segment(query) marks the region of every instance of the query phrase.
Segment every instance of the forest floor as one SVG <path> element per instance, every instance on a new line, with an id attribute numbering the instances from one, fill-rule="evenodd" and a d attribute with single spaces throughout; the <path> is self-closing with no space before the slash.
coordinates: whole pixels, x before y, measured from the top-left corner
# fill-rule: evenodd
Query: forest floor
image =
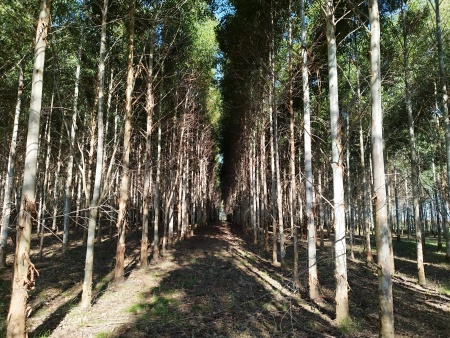
<path id="1" fill-rule="evenodd" d="M 307 299 L 306 247 L 303 241 L 300 259 L 301 288 L 294 288 L 292 281 L 292 246 L 288 247 L 286 269 L 271 266 L 269 254 L 246 242 L 241 231 L 225 222 L 220 222 L 195 230 L 195 235 L 177 244 L 157 262 L 152 262 L 147 269 L 138 269 L 139 230 L 129 235 L 128 246 L 137 250 L 127 250 L 126 281 L 118 286 L 112 283 L 114 263 L 115 241 L 104 240 L 96 245 L 95 256 L 94 300 L 90 310 L 81 310 L 78 305 L 81 295 L 84 266 L 84 250 L 79 241 L 74 241 L 68 255 L 62 256 L 58 242 L 46 247 L 44 261 L 35 263 L 40 273 L 29 299 L 30 311 L 27 321 L 30 337 L 94 337 L 98 338 L 135 337 L 378 337 L 378 319 L 377 280 L 375 266 L 366 266 L 361 245 L 355 247 L 355 261 L 348 260 L 348 272 L 351 321 L 337 327 L 334 321 L 334 282 L 332 254 L 330 242 L 326 240 L 323 248 L 318 247 L 318 261 L 321 301 L 315 304 Z M 396 274 L 394 279 L 395 324 L 397 337 L 449 337 L 450 299 L 450 266 L 444 262 L 444 254 L 436 252 L 435 240 L 427 238 L 426 255 L 426 271 L 429 283 L 426 288 L 415 285 L 415 242 L 404 238 L 401 243 L 393 243 L 396 254 Z M 0 311 L 4 319 L 7 311 L 11 270 L 0 271 L 0 293 Z"/>

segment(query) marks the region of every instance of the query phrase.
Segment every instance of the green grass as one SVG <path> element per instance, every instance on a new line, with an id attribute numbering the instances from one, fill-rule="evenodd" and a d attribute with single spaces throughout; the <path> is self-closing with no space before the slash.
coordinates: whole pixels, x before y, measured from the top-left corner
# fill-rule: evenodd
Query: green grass
<path id="1" fill-rule="evenodd" d="M 348 318 L 340 323 L 338 326 L 339 330 L 344 334 L 349 334 L 358 332 L 362 330 L 361 323 L 350 318 Z"/>
<path id="2" fill-rule="evenodd" d="M 149 305 L 145 303 L 137 303 L 139 304 L 134 304 L 125 310 L 128 313 L 137 314 L 142 313 L 142 312 L 147 310 Z"/>
<path id="3" fill-rule="evenodd" d="M 111 337 L 111 334 L 106 332 L 101 332 L 97 334 L 96 333 L 95 338 L 107 338 Z"/>
<path id="4" fill-rule="evenodd" d="M 440 293 L 442 293 L 448 296 L 450 296 L 450 282 L 447 283 L 440 287 Z"/>

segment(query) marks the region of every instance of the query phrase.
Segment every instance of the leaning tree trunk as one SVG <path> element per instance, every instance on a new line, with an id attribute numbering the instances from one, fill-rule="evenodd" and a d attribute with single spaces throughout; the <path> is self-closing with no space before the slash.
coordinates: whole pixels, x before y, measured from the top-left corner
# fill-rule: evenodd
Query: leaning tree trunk
<path id="1" fill-rule="evenodd" d="M 108 4 L 108 0 L 104 0 L 102 12 L 102 21 L 98 75 L 99 84 L 98 89 L 97 129 L 97 159 L 94 184 L 93 189 L 93 195 L 90 204 L 89 211 L 88 228 L 86 248 L 85 271 L 81 304 L 81 308 L 87 308 L 91 306 L 92 292 L 93 266 L 94 254 L 94 244 L 96 223 L 97 221 L 100 196 L 103 161 L 104 132 L 103 131 L 103 109 L 105 78 L 105 63 L 106 41 L 107 18 Z"/>
<path id="2" fill-rule="evenodd" d="M 448 96 L 445 79 L 444 54 L 443 48 L 440 18 L 440 9 L 439 0 L 435 0 L 436 27 L 436 31 L 438 46 L 439 68 L 440 86 L 442 98 L 442 108 L 444 113 L 445 131 L 446 150 L 447 172 L 447 181 L 450 182 L 450 124 L 448 103 Z M 446 238 L 446 260 L 450 262 L 450 227 L 444 225 L 444 227 L 447 231 L 445 238 Z"/>
<path id="3" fill-rule="evenodd" d="M 378 4 L 378 0 L 369 0 L 369 16 L 371 35 L 370 43 L 371 67 L 371 88 L 372 110 L 372 133 L 371 137 L 372 145 L 373 173 L 375 209 L 375 225 L 377 249 L 378 276 L 379 316 L 379 333 L 380 337 L 394 337 L 394 319 L 391 268 L 391 253 L 390 238 L 388 222 L 385 181 L 385 175 L 383 149 L 381 79 L 380 36 L 380 28 Z"/>
<path id="4" fill-rule="evenodd" d="M 17 223 L 17 242 L 16 247 L 12 281 L 12 290 L 9 311 L 7 318 L 7 338 L 27 337 L 25 322 L 28 293 L 28 289 L 34 286 L 34 277 L 37 272 L 29 256 L 31 239 L 32 221 L 35 217 L 36 212 L 35 193 L 37 164 L 38 159 L 39 130 L 42 99 L 44 67 L 48 28 L 50 16 L 50 0 L 43 0 L 41 4 L 41 10 L 37 27 L 34 54 L 34 62 L 31 93 L 25 161 L 21 199 L 21 205 Z"/>
<path id="5" fill-rule="evenodd" d="M 344 196 L 343 175 L 342 150 L 339 119 L 338 92 L 338 77 L 336 55 L 335 20 L 334 15 L 334 5 L 332 0 L 326 0 L 325 3 L 327 28 L 328 62 L 329 84 L 330 112 L 332 151 L 332 161 L 333 179 L 334 201 L 335 231 L 335 242 L 334 244 L 335 252 L 336 304 L 336 318 L 337 322 L 341 322 L 345 320 L 349 317 L 348 294 L 347 271 L 345 225 L 345 211 Z"/>
<path id="6" fill-rule="evenodd" d="M 7 171 L 5 180 L 4 197 L 2 219 L 0 237 L 0 268 L 6 268 L 6 250 L 11 208 L 11 196 L 14 180 L 15 163 L 17 139 L 20 113 L 21 111 L 21 101 L 23 90 L 23 68 L 21 63 L 19 63 L 18 93 L 15 111 L 13 126 L 12 137 L 11 141 L 7 167 Z"/>
<path id="7" fill-rule="evenodd" d="M 422 227 L 421 218 L 419 212 L 419 171 L 418 160 L 415 143 L 414 121 L 413 116 L 410 87 L 409 74 L 409 68 L 407 36 L 405 17 L 405 11 L 402 4 L 403 31 L 404 51 L 404 68 L 405 94 L 406 108 L 408 116 L 408 120 L 410 141 L 411 178 L 412 180 L 413 205 L 414 215 L 414 221 L 416 232 L 416 241 L 417 263 L 418 283 L 422 286 L 426 284 L 424 265 L 422 234 Z"/>
<path id="8" fill-rule="evenodd" d="M 132 99 L 132 95 L 134 83 L 134 70 L 133 66 L 134 48 L 134 28 L 135 6 L 135 0 L 130 0 L 130 10 L 128 53 L 128 67 L 126 93 L 126 102 L 124 122 L 124 129 L 123 152 L 122 167 L 123 169 L 120 188 L 118 220 L 117 223 L 118 235 L 115 270 L 115 283 L 121 283 L 124 279 L 124 267 L 125 245 L 127 211 L 127 207 L 129 196 L 130 184 L 129 163 L 131 147 L 132 119 L 132 110 L 133 104 Z"/>
<path id="9" fill-rule="evenodd" d="M 300 1 L 301 10 L 302 34 L 301 32 L 302 54 L 302 72 L 303 94 L 304 118 L 304 129 L 305 169 L 306 210 L 307 220 L 308 244 L 308 274 L 309 298 L 313 300 L 319 297 L 319 286 L 316 255 L 316 233 L 313 207 L 314 197 L 313 177 L 312 164 L 311 133 L 311 122 L 310 103 L 309 90 L 308 67 L 306 40 L 306 26 L 305 5 L 304 0 Z"/>

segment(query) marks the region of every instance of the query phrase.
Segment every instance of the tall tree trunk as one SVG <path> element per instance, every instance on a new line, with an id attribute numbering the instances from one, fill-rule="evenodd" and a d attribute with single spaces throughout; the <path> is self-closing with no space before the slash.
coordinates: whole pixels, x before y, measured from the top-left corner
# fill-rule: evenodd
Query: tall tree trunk
<path id="1" fill-rule="evenodd" d="M 450 124 L 448 103 L 448 96 L 446 84 L 446 79 L 444 63 L 444 53 L 443 48 L 441 28 L 440 7 L 439 0 L 435 0 L 436 27 L 436 33 L 438 45 L 439 70 L 440 86 L 442 98 L 442 108 L 444 113 L 445 131 L 446 151 L 447 173 L 447 182 L 450 182 Z M 444 224 L 444 229 L 446 229 L 446 260 L 450 262 L 450 228 Z"/>
<path id="2" fill-rule="evenodd" d="M 293 281 L 296 286 L 300 286 L 299 273 L 298 230 L 298 225 L 295 219 L 295 214 L 297 210 L 295 205 L 297 200 L 296 174 L 295 159 L 296 161 L 295 150 L 295 131 L 294 126 L 295 122 L 293 97 L 294 95 L 293 80 L 293 48 L 292 15 L 290 13 L 289 21 L 289 59 L 288 63 L 289 77 L 289 171 L 289 181 L 290 185 L 289 192 L 290 215 L 289 216 L 291 231 L 293 231 L 294 262 L 293 273 Z M 292 12 L 292 0 L 289 0 L 289 13 Z M 303 1 L 301 1 L 302 8 L 304 9 Z"/>
<path id="3" fill-rule="evenodd" d="M 126 90 L 126 103 L 124 121 L 123 157 L 122 162 L 122 168 L 123 168 L 120 187 L 119 208 L 117 226 L 118 236 L 116 256 L 115 272 L 114 283 L 121 283 L 124 279 L 124 264 L 126 232 L 127 215 L 130 185 L 130 160 L 131 144 L 132 122 L 132 111 L 133 107 L 132 96 L 134 84 L 134 67 L 133 63 L 134 53 L 134 29 L 135 7 L 135 0 L 130 0 L 129 5 L 129 20 L 128 35 L 129 33 L 128 50 L 127 83 Z"/>
<path id="4" fill-rule="evenodd" d="M 303 94 L 304 118 L 304 124 L 305 174 L 306 208 L 308 241 L 308 265 L 309 297 L 313 300 L 319 297 L 319 293 L 318 286 L 319 286 L 318 277 L 316 253 L 316 233 L 313 207 L 314 199 L 313 174 L 312 167 L 311 130 L 311 123 L 310 102 L 309 91 L 308 64 L 306 40 L 306 26 L 305 5 L 304 0 L 300 1 L 301 10 L 302 34 L 301 32 L 302 54 L 302 72 Z"/>
<path id="5" fill-rule="evenodd" d="M 23 90 L 23 67 L 21 63 L 19 63 L 18 68 L 19 73 L 18 82 L 18 92 L 15 110 L 12 135 L 8 160 L 4 191 L 4 195 L 2 219 L 0 237 L 1 235 L 0 244 L 0 268 L 6 268 L 6 251 L 11 208 L 11 196 L 14 180 L 16 149 L 18 132 L 19 120 L 21 109 L 21 102 Z"/>
<path id="6" fill-rule="evenodd" d="M 330 114 L 331 128 L 332 152 L 333 187 L 334 193 L 335 238 L 334 246 L 335 250 L 336 304 L 336 318 L 337 322 L 341 322 L 345 320 L 349 317 L 348 294 L 347 271 L 345 224 L 345 212 L 343 178 L 342 150 L 339 119 L 338 90 L 338 77 L 336 55 L 335 20 L 334 15 L 334 5 L 332 0 L 326 0 L 325 4 L 327 23 L 328 67 L 329 79 Z"/>
<path id="7" fill-rule="evenodd" d="M 9 311 L 7 318 L 7 338 L 27 337 L 25 322 L 28 293 L 28 288 L 32 287 L 34 283 L 34 277 L 37 272 L 29 256 L 31 239 L 32 221 L 36 213 L 35 193 L 38 153 L 40 118 L 42 101 L 43 81 L 45 57 L 45 51 L 47 43 L 47 37 L 50 15 L 50 7 L 51 1 L 46 0 L 42 0 L 40 13 L 37 27 L 34 52 L 34 63 L 32 81 L 26 150 L 22 192 L 21 197 L 21 205 L 17 223 L 17 239 L 13 274 L 12 281 L 12 290 Z"/>
<path id="8" fill-rule="evenodd" d="M 159 116 L 158 127 L 157 148 L 156 171 L 155 194 L 155 198 L 154 205 L 155 209 L 154 218 L 154 243 L 153 241 L 154 248 L 152 257 L 153 261 L 157 261 L 159 258 L 159 225 L 161 217 L 160 216 L 160 193 L 161 171 L 161 138 L 162 134 L 161 107 L 162 94 L 161 99 L 159 103 Z"/>
<path id="9" fill-rule="evenodd" d="M 412 186 L 413 202 L 414 220 L 416 232 L 416 243 L 417 263 L 418 283 L 422 286 L 426 284 L 422 240 L 422 225 L 419 207 L 419 174 L 418 161 L 415 143 L 414 121 L 413 116 L 410 87 L 409 74 L 409 60 L 407 38 L 407 33 L 405 19 L 405 14 L 404 5 L 402 4 L 403 31 L 404 53 L 404 68 L 405 94 L 406 108 L 408 116 L 408 120 L 410 141 L 410 149 L 411 171 Z"/>
<path id="10" fill-rule="evenodd" d="M 382 117 L 381 74 L 380 37 L 380 28 L 378 2 L 377 0 L 369 0 L 369 16 L 371 36 L 370 42 L 371 68 L 371 88 L 372 110 L 372 133 L 371 137 L 372 143 L 373 173 L 373 179 L 376 219 L 375 227 L 377 247 L 378 278 L 379 314 L 379 333 L 380 337 L 394 337 L 394 322 L 390 251 L 391 251 L 386 200 L 385 175 L 383 149 Z"/>
<path id="11" fill-rule="evenodd" d="M 73 107 L 72 120 L 70 132 L 70 137 L 69 141 L 71 150 L 69 154 L 69 158 L 67 164 L 67 173 L 65 187 L 64 210 L 64 231 L 62 248 L 64 254 L 67 250 L 68 246 L 68 242 L 70 222 L 70 215 L 72 199 L 70 194 L 72 189 L 74 158 L 74 149 L 77 126 L 78 106 L 79 88 L 80 72 L 81 68 L 82 46 L 82 42 L 84 30 L 82 25 L 81 35 L 77 58 L 77 64 L 75 74 L 75 81 L 73 101 Z"/>
<path id="12" fill-rule="evenodd" d="M 108 0 L 104 0 L 102 11 L 102 19 L 99 62 L 98 71 L 98 95 L 97 124 L 97 158 L 95 174 L 95 179 L 93 189 L 93 194 L 89 208 L 88 231 L 87 235 L 86 250 L 85 271 L 81 304 L 81 308 L 87 308 L 91 306 L 92 292 L 93 266 L 94 254 L 94 247 L 95 231 L 98 214 L 99 202 L 101 190 L 101 184 L 103 161 L 103 148 L 104 144 L 103 121 L 103 109 L 105 78 L 105 63 L 106 41 L 107 18 L 108 4 Z"/>
<path id="13" fill-rule="evenodd" d="M 155 35 L 153 26 L 151 28 L 149 45 L 150 43 L 149 61 L 147 73 L 147 81 L 146 102 L 145 109 L 147 117 L 146 126 L 144 168 L 144 183 L 143 198 L 142 221 L 141 256 L 140 254 L 140 267 L 144 268 L 148 266 L 148 230 L 149 216 L 150 194 L 151 170 L 151 140 L 153 124 L 153 118 L 155 103 L 154 90 L 153 85 L 154 79 L 153 75 L 154 55 L 154 39 Z"/>

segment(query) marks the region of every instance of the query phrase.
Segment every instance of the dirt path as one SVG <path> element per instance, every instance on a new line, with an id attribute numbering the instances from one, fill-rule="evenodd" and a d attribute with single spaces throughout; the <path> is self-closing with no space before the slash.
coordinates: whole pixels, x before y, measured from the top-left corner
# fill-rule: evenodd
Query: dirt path
<path id="1" fill-rule="evenodd" d="M 35 289 L 30 292 L 29 302 L 30 308 L 27 324 L 29 337 L 100 338 L 139 337 L 378 337 L 378 304 L 376 266 L 366 266 L 360 242 L 356 247 L 356 261 L 348 260 L 350 314 L 353 320 L 338 327 L 334 322 L 334 267 L 330 240 L 325 240 L 325 247 L 318 247 L 317 258 L 320 284 L 321 302 L 316 304 L 307 301 L 306 242 L 300 241 L 300 290 L 292 286 L 292 243 L 287 242 L 286 268 L 282 270 L 271 265 L 271 255 L 246 242 L 238 229 L 222 221 L 197 230 L 194 236 L 178 244 L 159 261 L 151 264 L 147 270 L 138 270 L 140 232 L 137 228 L 130 232 L 128 239 L 126 281 L 117 287 L 111 283 L 114 264 L 115 242 L 105 238 L 96 244 L 93 289 L 94 303 L 91 309 L 82 311 L 79 307 L 83 275 L 85 249 L 81 244 L 82 234 L 74 233 L 69 253 L 65 256 L 61 255 L 60 242 L 49 236 L 43 262 L 37 262 L 37 251 L 33 250 L 32 257 L 41 273 Z M 396 255 L 396 275 L 394 279 L 395 337 L 449 337 L 448 320 L 450 313 L 450 266 L 443 262 L 443 254 L 434 250 L 435 241 L 428 239 L 426 254 L 426 268 L 429 284 L 425 289 L 415 284 L 415 242 L 405 240 L 394 244 Z M 0 293 L 7 295 L 0 300 L 0 310 L 6 318 L 10 290 L 11 268 L 0 272 Z M 7 260 L 12 265 L 12 255 Z"/>
<path id="2" fill-rule="evenodd" d="M 55 330 L 51 333 L 50 337 L 249 337 L 334 336 L 339 335 L 328 318 L 317 311 L 299 298 L 297 294 L 289 289 L 289 284 L 267 263 L 243 248 L 242 239 L 235 234 L 225 222 L 202 228 L 196 235 L 181 243 L 158 263 L 152 264 L 148 270 L 132 270 L 125 282 L 118 287 L 108 286 L 89 311 L 82 311 L 77 306 L 71 309 Z"/>

